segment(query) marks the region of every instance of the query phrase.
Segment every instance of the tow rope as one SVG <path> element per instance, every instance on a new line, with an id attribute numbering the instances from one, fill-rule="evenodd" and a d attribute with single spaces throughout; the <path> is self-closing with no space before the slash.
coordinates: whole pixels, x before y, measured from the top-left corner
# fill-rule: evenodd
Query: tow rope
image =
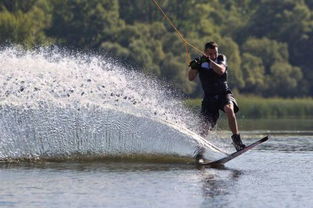
<path id="1" fill-rule="evenodd" d="M 176 32 L 178 36 L 184 44 L 186 51 L 186 63 L 188 66 L 191 60 L 188 46 L 194 49 L 198 52 L 203 55 L 205 55 L 202 50 L 193 45 L 183 37 L 182 33 L 179 31 L 175 25 L 171 20 L 166 14 L 159 4 L 157 0 L 152 0 L 162 14 L 163 16 L 168 22 L 171 26 Z"/>

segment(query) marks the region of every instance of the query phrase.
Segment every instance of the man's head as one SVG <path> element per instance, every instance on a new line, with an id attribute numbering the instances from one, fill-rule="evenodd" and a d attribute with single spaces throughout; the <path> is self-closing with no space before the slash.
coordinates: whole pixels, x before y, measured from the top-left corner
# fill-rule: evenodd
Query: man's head
<path id="1" fill-rule="evenodd" d="M 218 54 L 218 47 L 217 43 L 213 42 L 209 42 L 205 44 L 204 52 L 206 56 L 208 56 L 210 59 L 215 60 L 217 58 Z"/>

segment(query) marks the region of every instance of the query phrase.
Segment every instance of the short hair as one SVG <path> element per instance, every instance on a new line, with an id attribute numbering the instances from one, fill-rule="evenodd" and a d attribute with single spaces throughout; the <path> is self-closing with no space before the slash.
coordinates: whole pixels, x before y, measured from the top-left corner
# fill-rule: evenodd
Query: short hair
<path id="1" fill-rule="evenodd" d="M 212 41 L 205 44 L 205 51 L 207 49 L 211 49 L 218 48 L 218 44 L 215 42 Z"/>

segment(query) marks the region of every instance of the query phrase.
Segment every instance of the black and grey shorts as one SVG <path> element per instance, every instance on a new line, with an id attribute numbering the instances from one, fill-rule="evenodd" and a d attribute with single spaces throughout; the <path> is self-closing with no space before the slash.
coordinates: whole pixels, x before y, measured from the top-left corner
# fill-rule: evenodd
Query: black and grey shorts
<path id="1" fill-rule="evenodd" d="M 205 96 L 203 99 L 201 109 L 201 114 L 203 121 L 210 124 L 212 128 L 215 126 L 217 121 L 219 117 L 219 110 L 225 111 L 224 110 L 224 106 L 228 104 L 233 103 L 234 107 L 234 111 L 236 114 L 239 110 L 239 108 L 237 102 L 231 93 L 227 94 L 225 94 L 210 96 Z"/>

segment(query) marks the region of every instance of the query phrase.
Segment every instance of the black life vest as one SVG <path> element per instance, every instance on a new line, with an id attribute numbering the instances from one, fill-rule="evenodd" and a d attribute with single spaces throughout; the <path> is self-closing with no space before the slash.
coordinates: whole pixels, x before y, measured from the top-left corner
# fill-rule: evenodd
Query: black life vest
<path id="1" fill-rule="evenodd" d="M 204 91 L 205 96 L 212 96 L 216 95 L 223 94 L 231 93 L 227 81 L 227 68 L 224 74 L 220 75 L 215 72 L 210 65 L 209 61 L 205 55 L 194 60 L 190 63 L 190 67 L 193 69 L 197 69 L 199 73 L 199 77 L 201 82 L 202 87 Z M 227 67 L 226 60 L 226 56 L 220 53 L 214 61 L 219 64 L 223 64 Z"/>

